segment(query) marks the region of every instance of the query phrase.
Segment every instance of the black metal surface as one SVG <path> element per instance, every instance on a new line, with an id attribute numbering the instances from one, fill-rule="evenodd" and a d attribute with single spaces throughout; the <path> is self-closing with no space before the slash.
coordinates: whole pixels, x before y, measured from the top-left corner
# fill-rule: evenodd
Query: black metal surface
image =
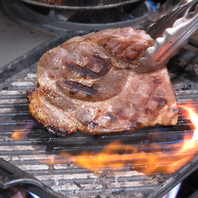
<path id="1" fill-rule="evenodd" d="M 53 198 L 57 197 L 61 197 L 61 195 L 54 192 L 47 186 L 42 183 L 34 177 L 26 172 L 9 163 L 1 158 L 0 159 L 0 189 L 6 189 L 10 187 L 20 185 L 24 187 L 27 190 L 31 192 L 36 194 L 42 198 L 43 197 Z M 55 195 L 56 193 L 56 197 Z"/>
<path id="2" fill-rule="evenodd" d="M 160 126 L 156 127 L 142 129 L 131 132 L 110 135 L 94 136 L 78 132 L 66 138 L 62 138 L 49 133 L 34 121 L 30 116 L 28 112 L 28 106 L 26 97 L 26 93 L 34 88 L 36 80 L 36 65 L 42 53 L 52 47 L 56 46 L 71 37 L 73 33 L 60 36 L 53 39 L 40 46 L 1 69 L 0 83 L 0 157 L 31 175 L 42 185 L 45 191 L 54 195 L 58 193 L 64 197 L 112 197 L 156 198 L 161 197 L 198 168 L 198 158 L 194 157 L 190 162 L 186 164 L 179 170 L 172 174 L 163 173 L 156 169 L 155 175 L 147 176 L 141 173 L 142 167 L 147 165 L 143 163 L 131 162 L 128 166 L 120 168 L 116 170 L 102 169 L 98 168 L 99 172 L 92 172 L 69 161 L 65 161 L 61 163 L 53 165 L 48 164 L 45 160 L 49 160 L 57 158 L 58 153 L 64 151 L 72 155 L 79 154 L 83 151 L 98 153 L 106 146 L 110 143 L 119 140 L 123 144 L 135 146 L 139 150 L 148 153 L 158 153 L 160 151 L 175 156 L 176 144 L 182 142 L 185 134 L 192 135 L 193 131 L 190 129 L 188 121 L 180 116 L 177 126 L 164 127 Z M 195 104 L 198 106 L 198 83 L 183 75 L 185 72 L 179 74 L 175 73 L 171 73 L 173 86 L 177 97 L 178 103 L 182 103 L 189 100 L 189 98 L 193 99 Z M 21 140 L 13 140 L 11 136 L 17 129 L 21 135 L 25 133 L 28 136 Z M 2 173 L 5 176 L 16 172 L 7 170 L 4 165 Z M 159 166 L 173 166 L 168 160 L 165 164 Z M 29 188 L 36 188 L 28 179 Z M 20 182 L 26 183 L 22 174 Z M 157 149 L 151 147 L 156 144 L 160 145 Z M 187 151 L 183 157 L 190 155 Z M 149 147 L 143 147 L 146 143 Z"/>
<path id="3" fill-rule="evenodd" d="M 61 0 L 57 1 L 51 0 L 51 2 L 47 0 L 21 0 L 23 1 L 32 4 L 40 6 L 62 9 L 99 9 L 110 8 L 120 6 L 127 4 L 136 2 L 141 0 Z"/>
<path id="4" fill-rule="evenodd" d="M 197 182 L 198 174 L 198 169 L 196 170 L 190 175 L 186 178 L 184 179 L 181 185 L 180 190 L 177 195 L 176 198 L 187 198 L 185 197 L 192 198 L 197 198 L 198 196 Z"/>
<path id="5" fill-rule="evenodd" d="M 151 20 L 154 13 L 151 6 L 148 2 L 144 1 L 140 1 L 136 3 L 127 5 L 126 7 L 118 7 L 109 9 L 95 10 L 77 10 L 57 9 L 53 9 L 46 7 L 35 7 L 18 0 L 8 0 L 0 2 L 3 9 L 7 14 L 10 17 L 15 21 L 21 25 L 34 31 L 42 33 L 46 33 L 52 35 L 59 35 L 71 30 L 76 31 L 96 31 L 109 28 L 125 27 L 129 26 L 140 29 L 144 29 L 144 25 L 145 26 L 149 25 L 147 24 L 148 18 Z"/>

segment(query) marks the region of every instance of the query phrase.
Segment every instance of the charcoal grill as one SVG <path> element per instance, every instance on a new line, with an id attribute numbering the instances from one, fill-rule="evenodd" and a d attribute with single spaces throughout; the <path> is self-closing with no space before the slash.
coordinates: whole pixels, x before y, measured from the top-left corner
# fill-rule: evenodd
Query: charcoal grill
<path id="1" fill-rule="evenodd" d="M 190 128 L 190 123 L 180 115 L 179 120 L 177 125 L 167 127 L 159 126 L 147 128 L 125 133 L 109 135 L 94 136 L 78 132 L 66 138 L 59 137 L 51 134 L 31 118 L 28 112 L 28 105 L 26 97 L 27 92 L 34 88 L 36 80 L 36 66 L 39 59 L 44 52 L 62 43 L 66 40 L 76 35 L 82 35 L 88 32 L 83 31 L 75 32 L 72 31 L 56 37 L 39 46 L 10 63 L 1 68 L 0 77 L 0 156 L 1 160 L 0 169 L 0 188 L 4 189 L 14 185 L 22 185 L 27 189 L 41 197 L 65 197 L 111 197 L 160 198 L 194 171 L 198 168 L 198 158 L 196 154 L 187 164 L 182 164 L 182 168 L 172 174 L 168 174 L 158 171 L 149 176 L 144 175 L 141 170 L 146 164 L 142 163 L 130 162 L 130 166 L 123 167 L 113 171 L 108 169 L 102 169 L 99 167 L 97 172 L 92 172 L 89 170 L 79 167 L 75 164 L 69 161 L 54 165 L 50 165 L 41 160 L 50 159 L 57 156 L 60 151 L 65 151 L 73 155 L 81 153 L 82 151 L 93 152 L 100 152 L 107 144 L 118 140 L 125 144 L 136 146 L 140 150 L 148 153 L 162 151 L 171 155 L 175 155 L 175 145 L 183 140 L 184 134 L 192 135 L 193 131 Z M 191 99 L 198 105 L 198 83 L 196 78 L 192 80 L 186 76 L 186 72 L 179 72 L 172 67 L 180 59 L 175 59 L 169 63 L 173 86 L 176 94 L 178 103 L 183 103 Z M 19 141 L 11 139 L 11 135 L 17 130 L 22 134 L 24 130 L 28 132 L 25 139 Z M 152 147 L 156 143 L 161 147 L 156 150 L 143 147 L 144 144 L 148 144 Z M 159 165 L 160 167 L 173 165 L 169 161 Z M 186 152 L 183 157 L 187 157 L 190 153 Z M 192 58 L 191 53 L 188 57 Z M 193 54 L 198 52 L 192 52 Z"/>

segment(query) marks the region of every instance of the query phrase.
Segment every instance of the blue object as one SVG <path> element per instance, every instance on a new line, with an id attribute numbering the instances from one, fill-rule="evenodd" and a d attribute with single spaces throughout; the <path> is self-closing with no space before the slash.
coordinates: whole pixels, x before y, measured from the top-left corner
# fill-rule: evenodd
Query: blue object
<path id="1" fill-rule="evenodd" d="M 151 5 L 153 10 L 156 10 L 157 8 L 157 7 L 153 1 L 151 0 L 147 0 Z"/>

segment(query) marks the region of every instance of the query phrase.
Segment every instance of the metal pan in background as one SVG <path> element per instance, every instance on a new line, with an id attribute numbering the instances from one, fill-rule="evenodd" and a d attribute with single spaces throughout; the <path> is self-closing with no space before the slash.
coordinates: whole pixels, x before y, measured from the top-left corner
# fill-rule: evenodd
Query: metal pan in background
<path id="1" fill-rule="evenodd" d="M 100 9 L 111 8 L 128 4 L 140 1 L 141 0 L 21 0 L 24 2 L 29 3 L 35 5 L 59 9 Z"/>

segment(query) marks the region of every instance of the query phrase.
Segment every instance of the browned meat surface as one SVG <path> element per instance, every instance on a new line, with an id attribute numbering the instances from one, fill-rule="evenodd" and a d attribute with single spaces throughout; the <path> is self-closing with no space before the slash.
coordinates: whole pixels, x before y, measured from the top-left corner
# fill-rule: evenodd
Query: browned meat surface
<path id="1" fill-rule="evenodd" d="M 176 124 L 178 117 L 175 95 L 172 87 L 166 67 L 154 72 L 145 74 L 137 74 L 134 69 L 138 63 L 138 59 L 142 56 L 146 48 L 152 45 L 152 39 L 144 31 L 134 30 L 131 28 L 123 28 L 121 29 L 111 29 L 89 34 L 81 37 L 76 37 L 49 51 L 42 56 L 38 64 L 37 71 L 37 87 L 28 94 L 29 104 L 29 112 L 38 122 L 51 131 L 62 135 L 66 135 L 79 130 L 93 134 L 97 134 L 113 132 L 120 132 L 149 126 L 153 126 L 157 124 L 164 125 L 172 125 Z"/>

